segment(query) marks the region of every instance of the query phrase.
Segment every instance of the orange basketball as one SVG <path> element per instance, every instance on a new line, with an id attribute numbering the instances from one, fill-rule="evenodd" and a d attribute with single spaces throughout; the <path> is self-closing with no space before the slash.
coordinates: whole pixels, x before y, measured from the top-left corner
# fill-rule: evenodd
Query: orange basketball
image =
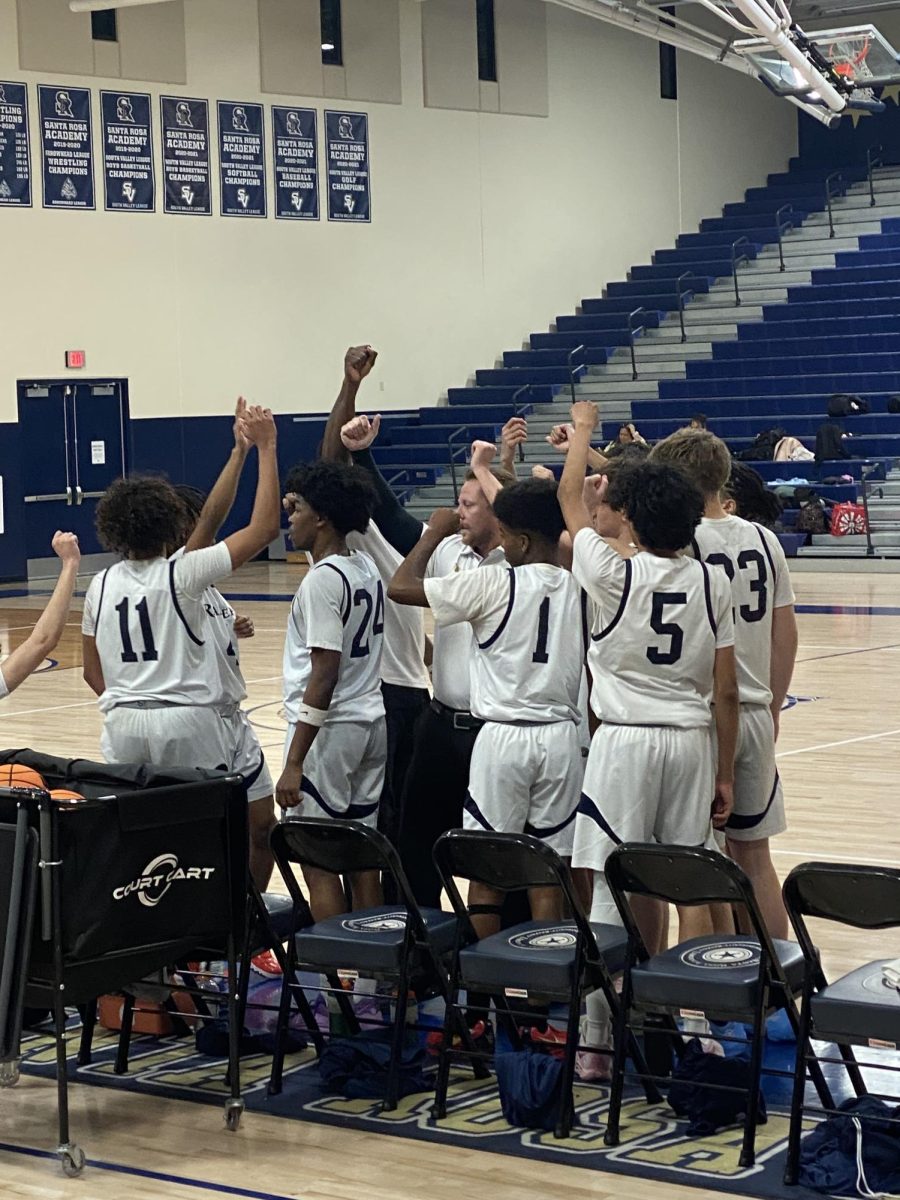
<path id="1" fill-rule="evenodd" d="M 0 788 L 26 788 L 46 790 L 46 784 L 42 776 L 35 770 L 26 766 L 14 763 L 0 765 Z"/>
<path id="2" fill-rule="evenodd" d="M 61 803 L 73 803 L 83 801 L 87 798 L 81 794 L 67 789 L 51 789 L 49 795 L 55 801 Z"/>

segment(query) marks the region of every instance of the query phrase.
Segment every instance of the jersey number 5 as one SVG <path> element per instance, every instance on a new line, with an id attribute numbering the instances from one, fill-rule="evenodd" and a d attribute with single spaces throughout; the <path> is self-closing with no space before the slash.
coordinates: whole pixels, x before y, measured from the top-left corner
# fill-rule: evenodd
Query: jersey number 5
<path id="1" fill-rule="evenodd" d="M 368 637 L 368 628 L 373 609 L 373 601 L 370 593 L 364 589 L 358 589 L 354 596 L 354 607 L 364 606 L 365 610 L 356 633 L 353 638 L 350 655 L 351 659 L 369 656 L 370 648 Z M 376 636 L 382 634 L 384 626 L 384 599 L 382 582 L 378 581 L 377 594 L 374 606 L 374 620 L 372 624 L 372 634 Z"/>
<path id="2" fill-rule="evenodd" d="M 654 632 L 660 635 L 670 637 L 668 650 L 653 645 L 646 650 L 646 658 L 655 665 L 671 665 L 679 661 L 683 652 L 684 631 L 678 624 L 664 621 L 664 610 L 667 605 L 685 605 L 688 601 L 685 593 L 658 593 L 653 593 L 650 623 Z"/>
<path id="3" fill-rule="evenodd" d="M 153 632 L 149 617 L 147 600 L 145 596 L 140 602 L 135 605 L 135 610 L 138 615 L 143 646 L 142 657 L 143 661 L 157 661 L 159 657 L 154 640 Z M 119 623 L 122 646 L 122 663 L 137 663 L 138 656 L 134 649 L 129 628 L 129 600 L 126 596 L 114 609 L 119 615 Z"/>

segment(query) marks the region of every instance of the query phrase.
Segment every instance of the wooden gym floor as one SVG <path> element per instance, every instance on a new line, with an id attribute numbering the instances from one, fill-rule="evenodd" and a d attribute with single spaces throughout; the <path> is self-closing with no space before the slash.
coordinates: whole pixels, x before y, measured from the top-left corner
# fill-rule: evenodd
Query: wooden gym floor
<path id="1" fill-rule="evenodd" d="M 220 1108 L 79 1085 L 71 1088 L 73 1135 L 91 1159 L 115 1166 L 116 1170 L 87 1169 L 81 1179 L 66 1180 L 53 1160 L 27 1153 L 54 1149 L 55 1087 L 50 1081 L 25 1076 L 14 1090 L 0 1091 L 0 1191 L 5 1198 L 101 1200 L 106 1197 L 195 1199 L 203 1195 L 264 1194 L 308 1200 L 420 1200 L 457 1200 L 460 1195 L 489 1192 L 495 1200 L 520 1200 L 521 1196 L 603 1200 L 711 1200 L 717 1193 L 487 1153 L 246 1113 L 237 1134 L 225 1131 Z M 816 859 L 900 865 L 900 828 L 896 764 L 900 740 L 900 611 L 895 575 L 799 573 L 794 578 L 799 609 L 800 653 L 791 691 L 798 701 L 782 716 L 779 761 L 786 792 L 790 828 L 774 845 L 775 866 L 783 877 L 796 863 Z M 60 755 L 99 757 L 100 716 L 81 676 L 80 624 L 76 611 L 51 664 L 2 704 L 3 746 L 31 747 Z M 299 568 L 276 564 L 245 567 L 223 589 L 236 609 L 256 621 L 256 637 L 241 647 L 252 715 L 275 775 L 284 738 L 280 706 L 280 663 L 289 599 L 299 580 Z M 859 934 L 823 926 L 815 931 L 829 973 L 840 972 L 875 957 L 900 955 L 900 935 L 888 933 L 861 941 Z M 26 636 L 45 600 L 39 585 L 0 589 L 0 645 L 5 652 Z"/>

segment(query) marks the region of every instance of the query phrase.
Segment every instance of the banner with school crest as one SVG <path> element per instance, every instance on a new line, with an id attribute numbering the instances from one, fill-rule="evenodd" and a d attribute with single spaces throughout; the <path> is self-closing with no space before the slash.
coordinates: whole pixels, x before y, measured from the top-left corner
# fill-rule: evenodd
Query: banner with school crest
<path id="1" fill-rule="evenodd" d="M 95 209 L 90 89 L 49 85 L 38 85 L 43 183 L 43 204 L 45 208 Z"/>
<path id="2" fill-rule="evenodd" d="M 220 205 L 222 216 L 265 217 L 267 212 L 263 105 L 217 101 L 218 116 L 220 179 Z"/>
<path id="3" fill-rule="evenodd" d="M 165 213 L 182 214 L 211 215 L 210 151 L 209 134 L 209 105 L 207 100 L 178 97 L 162 96 L 160 100 L 163 150 L 164 208 Z"/>
<path id="4" fill-rule="evenodd" d="M 2 81 L 0 85 L 0 207 L 32 207 L 31 166 L 29 140 L 27 90 L 26 84 Z"/>
<path id="5" fill-rule="evenodd" d="M 275 216 L 282 219 L 319 220 L 317 133 L 317 110 L 284 106 L 272 106 L 274 175 L 275 181 Z"/>
<path id="6" fill-rule="evenodd" d="M 153 212 L 155 207 L 155 188 L 152 133 L 151 98 L 149 94 L 100 91 L 103 150 L 105 207 L 107 211 L 132 211 Z"/>
<path id="7" fill-rule="evenodd" d="M 328 220 L 335 221 L 369 222 L 371 218 L 370 174 L 368 131 L 368 116 L 363 113 L 325 110 L 325 123 L 328 191 Z"/>

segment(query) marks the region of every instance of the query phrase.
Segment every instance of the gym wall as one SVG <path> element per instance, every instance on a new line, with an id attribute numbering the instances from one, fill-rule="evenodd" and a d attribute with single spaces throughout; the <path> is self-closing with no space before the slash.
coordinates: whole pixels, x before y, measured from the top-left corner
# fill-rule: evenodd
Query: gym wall
<path id="1" fill-rule="evenodd" d="M 330 405 L 339 377 L 343 349 L 350 341 L 371 340 L 383 353 L 366 404 L 385 408 L 430 405 L 481 367 L 628 268 L 786 163 L 797 138 L 793 110 L 734 72 L 679 54 L 679 101 L 660 100 L 656 44 L 538 0 L 497 0 L 499 84 L 474 87 L 474 0 L 344 0 L 345 69 L 321 68 L 315 46 L 294 72 L 306 94 L 274 93 L 294 76 L 278 24 L 291 10 L 317 11 L 315 0 L 192 0 L 119 11 L 120 46 L 91 42 L 89 16 L 69 13 L 67 0 L 0 0 L 0 78 L 29 82 L 35 208 L 0 211 L 7 295 L 2 333 L 1 421 L 15 420 L 15 379 L 61 376 L 65 348 L 85 348 L 88 373 L 129 378 L 132 418 L 202 416 L 226 411 L 238 390 L 283 412 L 318 411 Z M 332 95 L 369 114 L 373 221 L 367 226 L 218 217 L 217 161 L 212 145 L 213 217 L 42 210 L 35 93 L 37 83 L 92 87 L 96 188 L 102 206 L 98 96 L 101 88 L 128 86 L 153 93 L 159 202 L 159 94 L 313 105 L 322 113 Z M 385 19 L 376 38 L 370 12 L 377 6 Z"/>

